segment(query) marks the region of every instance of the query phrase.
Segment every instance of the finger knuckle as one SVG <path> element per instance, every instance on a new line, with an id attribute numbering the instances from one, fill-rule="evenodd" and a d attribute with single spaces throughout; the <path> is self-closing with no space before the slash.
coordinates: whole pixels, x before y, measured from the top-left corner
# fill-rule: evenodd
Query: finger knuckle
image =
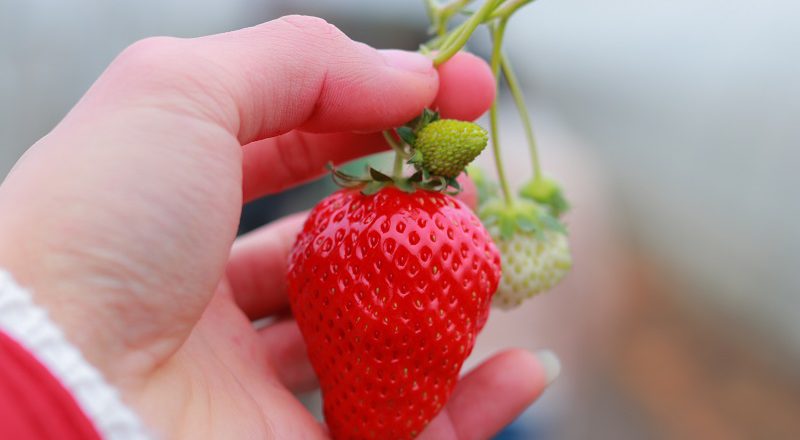
<path id="1" fill-rule="evenodd" d="M 331 41 L 334 40 L 346 39 L 345 34 L 334 25 L 319 17 L 299 15 L 290 15 L 279 18 L 278 21 L 281 25 L 285 26 L 293 32 L 300 32 L 304 37 L 314 39 Z"/>
<path id="2" fill-rule="evenodd" d="M 203 118 L 233 124 L 227 115 L 230 109 L 236 105 L 231 102 L 232 93 L 224 79 L 224 70 L 199 53 L 198 45 L 190 40 L 171 37 L 151 37 L 136 42 L 128 47 L 118 56 L 104 76 L 106 80 L 110 82 L 125 93 L 138 96 L 150 96 L 157 95 L 160 99 L 146 101 L 149 106 L 158 105 L 163 109 L 184 114 L 191 111 Z"/>
<path id="3" fill-rule="evenodd" d="M 117 63 L 122 63 L 129 67 L 136 67 L 158 71 L 157 67 L 172 60 L 180 53 L 181 40 L 173 37 L 150 37 L 138 41 L 127 47 L 120 55 L 117 60 Z"/>

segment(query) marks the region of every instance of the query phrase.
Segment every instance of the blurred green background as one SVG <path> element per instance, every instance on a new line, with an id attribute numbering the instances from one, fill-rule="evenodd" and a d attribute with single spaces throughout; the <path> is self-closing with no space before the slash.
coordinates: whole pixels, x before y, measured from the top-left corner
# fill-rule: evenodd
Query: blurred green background
<path id="1" fill-rule="evenodd" d="M 562 179 L 575 208 L 569 217 L 576 262 L 574 271 L 560 288 L 513 312 L 494 312 L 468 366 L 502 347 L 552 348 L 563 358 L 563 375 L 528 412 L 499 436 L 507 439 L 800 438 L 800 211 L 800 3 L 790 1 L 698 0 L 540 0 L 520 11 L 508 28 L 507 46 L 530 101 L 546 169 Z M 289 13 L 319 15 L 336 25 L 353 38 L 376 46 L 413 49 L 426 38 L 426 19 L 421 0 L 173 1 L 140 0 L 136 2 L 0 0 L 0 176 L 4 176 L 25 149 L 55 126 L 120 50 L 138 39 L 152 35 L 195 36 L 246 27 Z M 252 204 L 244 209 L 243 231 L 311 205 L 332 187 L 324 180 Z M 503 93 L 503 149 L 514 181 L 520 183 L 530 172 L 519 121 Z M 488 48 L 486 36 L 480 33 L 469 48 L 485 57 Z"/>

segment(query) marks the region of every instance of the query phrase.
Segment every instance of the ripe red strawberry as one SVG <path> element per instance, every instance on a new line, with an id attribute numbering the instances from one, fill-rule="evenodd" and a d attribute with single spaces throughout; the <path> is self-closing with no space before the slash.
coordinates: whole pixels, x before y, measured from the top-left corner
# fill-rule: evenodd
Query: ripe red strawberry
<path id="1" fill-rule="evenodd" d="M 406 439 L 415 437 L 443 407 L 455 386 L 462 363 L 472 350 L 476 336 L 487 320 L 492 297 L 500 277 L 500 257 L 489 235 L 473 212 L 462 202 L 441 193 L 422 191 L 407 193 L 390 186 L 373 195 L 364 195 L 356 189 L 341 190 L 326 198 L 313 209 L 291 253 L 288 280 L 291 307 L 308 347 L 310 359 L 321 383 L 326 421 L 334 439 Z"/>

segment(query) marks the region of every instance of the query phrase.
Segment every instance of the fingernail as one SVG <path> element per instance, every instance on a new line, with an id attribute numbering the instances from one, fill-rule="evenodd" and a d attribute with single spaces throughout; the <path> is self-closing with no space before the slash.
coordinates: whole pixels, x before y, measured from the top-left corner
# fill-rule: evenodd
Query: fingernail
<path id="1" fill-rule="evenodd" d="M 555 353 L 550 350 L 540 350 L 534 353 L 545 371 L 546 383 L 548 385 L 552 384 L 559 375 L 561 370 L 561 363 Z"/>
<path id="2" fill-rule="evenodd" d="M 433 64 L 431 59 L 419 53 L 400 50 L 382 50 L 381 52 L 388 66 L 398 69 L 418 73 L 427 73 L 431 72 L 433 68 Z"/>

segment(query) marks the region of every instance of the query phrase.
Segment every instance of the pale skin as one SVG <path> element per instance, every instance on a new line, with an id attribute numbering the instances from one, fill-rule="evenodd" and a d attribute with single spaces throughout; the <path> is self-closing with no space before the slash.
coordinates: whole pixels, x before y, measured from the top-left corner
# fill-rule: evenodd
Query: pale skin
<path id="1" fill-rule="evenodd" d="M 423 56 L 399 51 L 380 51 L 355 42 L 319 18 L 291 16 L 239 31 L 193 39 L 153 38 L 134 44 L 115 60 L 61 123 L 27 152 L 0 187 L 0 267 L 7 268 L 102 373 L 153 431 L 167 438 L 326 439 L 326 429 L 298 401 L 293 393 L 317 386 L 297 325 L 288 316 L 285 277 L 287 254 L 303 220 L 302 215 L 294 215 L 235 240 L 241 204 L 319 176 L 327 162 L 342 162 L 387 148 L 378 130 L 403 124 L 427 106 L 437 107 L 448 117 L 471 119 L 485 112 L 495 95 L 492 77 L 484 61 L 462 53 L 437 70 Z M 534 401 L 545 387 L 545 370 L 531 353 L 511 349 L 493 357 L 463 377 L 449 403 L 419 437 L 425 439 L 484 439 L 494 434 Z M 256 329 L 251 321 L 270 316 L 284 317 L 266 328 Z"/>

